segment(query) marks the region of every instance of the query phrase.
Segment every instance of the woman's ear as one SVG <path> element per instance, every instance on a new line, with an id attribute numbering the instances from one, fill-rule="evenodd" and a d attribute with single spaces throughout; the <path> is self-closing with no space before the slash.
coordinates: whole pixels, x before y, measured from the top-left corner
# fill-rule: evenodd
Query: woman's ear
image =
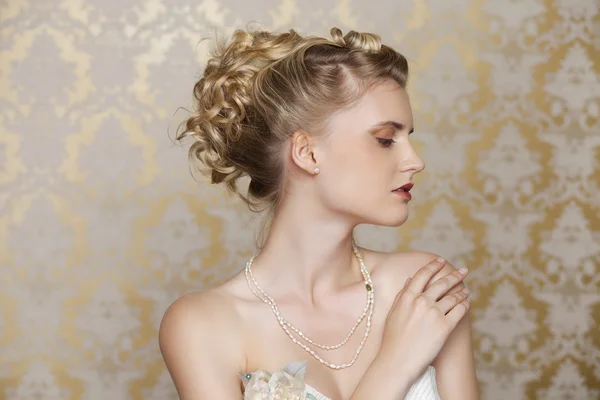
<path id="1" fill-rule="evenodd" d="M 302 169 L 311 174 L 316 174 L 319 172 L 318 161 L 315 155 L 316 145 L 317 141 L 316 138 L 303 131 L 299 130 L 294 133 L 291 138 L 291 157 L 295 164 Z"/>

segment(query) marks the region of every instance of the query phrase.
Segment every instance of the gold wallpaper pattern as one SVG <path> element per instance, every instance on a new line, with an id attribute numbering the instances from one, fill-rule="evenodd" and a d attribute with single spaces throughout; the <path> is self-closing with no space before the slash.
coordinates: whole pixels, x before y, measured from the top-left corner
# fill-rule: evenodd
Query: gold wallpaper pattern
<path id="1" fill-rule="evenodd" d="M 381 1 L 374 3 L 346 0 L 329 1 L 269 0 L 250 2 L 235 0 L 0 0 L 0 393 L 2 399 L 167 399 L 177 397 L 158 351 L 157 330 L 164 309 L 181 294 L 215 284 L 241 268 L 255 246 L 254 233 L 260 224 L 235 198 L 228 197 L 221 188 L 194 183 L 188 172 L 186 149 L 172 145 L 168 135 L 184 116 L 176 108 L 189 105 L 192 86 L 211 42 L 199 40 L 216 32 L 227 34 L 251 21 L 261 21 L 266 28 L 327 35 L 329 27 L 377 32 L 412 61 L 411 89 L 417 132 L 413 136 L 428 166 L 418 179 L 411 217 L 401 229 L 362 226 L 356 231 L 361 244 L 384 250 L 413 248 L 432 251 L 472 270 L 467 282 L 473 293 L 473 321 L 478 372 L 483 399 L 595 399 L 600 397 L 600 8 L 598 0 Z"/>

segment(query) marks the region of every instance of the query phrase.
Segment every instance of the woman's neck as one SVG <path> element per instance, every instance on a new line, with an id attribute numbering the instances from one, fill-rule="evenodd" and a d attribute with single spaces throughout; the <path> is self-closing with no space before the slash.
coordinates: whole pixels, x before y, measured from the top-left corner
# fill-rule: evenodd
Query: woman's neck
<path id="1" fill-rule="evenodd" d="M 312 209 L 305 203 L 301 206 L 289 203 L 281 206 L 274 216 L 266 242 L 262 250 L 253 263 L 253 272 L 265 290 L 275 297 L 277 292 L 297 296 L 308 303 L 315 304 L 319 298 L 326 297 L 336 290 L 362 280 L 358 261 L 352 251 L 352 240 L 353 226 L 330 214 Z"/>

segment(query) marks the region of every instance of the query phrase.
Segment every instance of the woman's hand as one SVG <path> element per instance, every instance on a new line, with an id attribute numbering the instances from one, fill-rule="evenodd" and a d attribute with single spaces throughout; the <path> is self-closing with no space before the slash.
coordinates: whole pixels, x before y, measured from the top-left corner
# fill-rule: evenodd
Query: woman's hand
<path id="1" fill-rule="evenodd" d="M 387 317 L 381 349 L 378 357 L 385 357 L 390 366 L 398 366 L 399 370 L 409 374 L 416 380 L 433 361 L 440 351 L 452 331 L 469 310 L 471 304 L 467 298 L 469 293 L 466 288 L 454 294 L 448 294 L 449 290 L 461 282 L 467 274 L 466 269 L 457 270 L 436 281 L 426 288 L 433 276 L 441 270 L 445 260 L 438 258 L 418 270 L 415 275 L 407 280 L 404 287 L 397 295 Z"/>

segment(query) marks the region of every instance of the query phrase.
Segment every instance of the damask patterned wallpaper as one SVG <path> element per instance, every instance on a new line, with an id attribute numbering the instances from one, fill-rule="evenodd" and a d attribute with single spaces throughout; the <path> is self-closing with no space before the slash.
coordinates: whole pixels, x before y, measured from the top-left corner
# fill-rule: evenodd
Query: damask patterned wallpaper
<path id="1" fill-rule="evenodd" d="M 225 35 L 251 21 L 261 21 L 265 28 L 327 35 L 330 27 L 376 32 L 410 59 L 413 72 L 410 87 L 416 115 L 415 139 L 428 166 L 418 178 L 410 221 L 400 229 L 361 227 L 358 233 L 360 244 L 386 250 L 415 248 L 432 251 L 469 268 L 478 369 L 483 399 L 596 399 L 600 397 L 600 6 L 598 0 L 529 0 L 415 1 L 301 0 L 0 0 L 0 355 L 0 399 L 173 399 L 176 395 L 157 348 L 157 326 L 166 307 L 181 294 L 213 285 L 240 269 L 253 250 L 259 219 L 254 219 L 242 204 L 219 188 L 193 182 L 188 171 L 186 149 L 173 145 L 169 137 L 186 114 L 177 107 L 190 105 L 192 87 L 212 41 L 199 41 L 216 32 Z"/>

